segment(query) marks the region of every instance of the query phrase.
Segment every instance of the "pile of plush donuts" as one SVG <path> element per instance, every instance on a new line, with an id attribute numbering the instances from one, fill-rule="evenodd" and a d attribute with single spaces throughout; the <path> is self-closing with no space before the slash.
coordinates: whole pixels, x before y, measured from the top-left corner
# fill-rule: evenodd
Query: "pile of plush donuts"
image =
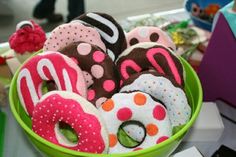
<path id="1" fill-rule="evenodd" d="M 73 20 L 72 22 L 60 25 L 53 30 L 44 44 L 42 52 L 37 54 L 25 62 L 20 69 L 17 80 L 17 86 L 18 96 L 22 106 L 32 121 L 32 130 L 41 137 L 57 145 L 77 151 L 92 153 L 123 153 L 148 148 L 166 140 L 172 136 L 172 131 L 174 127 L 182 126 L 188 122 L 191 116 L 191 110 L 184 90 L 185 74 L 184 69 L 178 56 L 174 55 L 176 47 L 168 35 L 158 27 L 137 27 L 126 34 L 119 24 L 109 15 L 102 13 L 86 13 Z M 60 123 L 68 124 L 78 139 L 75 141 L 70 141 L 62 131 Z"/>

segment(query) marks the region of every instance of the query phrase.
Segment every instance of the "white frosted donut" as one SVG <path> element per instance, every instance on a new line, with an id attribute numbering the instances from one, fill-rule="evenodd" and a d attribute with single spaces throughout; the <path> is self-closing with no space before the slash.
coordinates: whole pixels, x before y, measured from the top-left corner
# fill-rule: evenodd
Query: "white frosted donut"
<path id="1" fill-rule="evenodd" d="M 18 75 L 17 82 L 17 90 L 20 101 L 27 114 L 31 116 L 35 106 L 43 94 L 42 89 L 44 81 L 54 81 L 56 86 L 57 86 L 58 90 L 64 90 L 74 92 L 81 95 L 86 98 L 87 96 L 87 89 L 83 75 L 81 70 L 73 60 L 66 56 L 60 53 L 56 52 L 49 51 L 37 55 L 33 57 L 24 64 L 21 68 Z"/>
<path id="2" fill-rule="evenodd" d="M 177 126 L 185 124 L 189 121 L 191 114 L 191 109 L 188 103 L 187 97 L 186 97 L 185 93 L 178 85 L 174 86 L 172 82 L 168 79 L 162 75 L 157 76 L 151 73 L 143 73 L 145 72 L 131 76 L 129 80 L 126 81 L 130 83 L 124 84 L 124 85 L 120 90 L 120 92 L 127 92 L 134 91 L 139 90 L 137 91 L 142 91 L 149 94 L 158 100 L 160 100 L 167 108 L 170 118 L 172 126 Z"/>
<path id="3" fill-rule="evenodd" d="M 153 100 L 148 94 L 140 92 L 133 92 L 131 93 L 118 93 L 112 96 L 112 98 L 108 100 L 104 103 L 102 105 L 99 109 L 106 123 L 108 129 L 109 137 L 109 153 L 123 153 L 133 151 L 150 147 L 155 145 L 169 138 L 172 133 L 172 129 L 167 112 L 164 106 L 160 103 Z M 141 123 L 145 128 L 143 133 L 138 126 L 131 125 L 124 128 L 128 135 L 137 141 L 141 142 L 137 146 L 130 148 L 123 146 L 118 137 L 118 130 L 125 122 L 136 121 Z"/>
<path id="4" fill-rule="evenodd" d="M 98 153 L 107 153 L 108 149 L 108 136 L 106 127 L 104 122 L 98 110 L 89 102 L 84 98 L 77 94 L 65 91 L 53 91 L 44 95 L 40 100 L 33 113 L 32 122 L 32 128 L 35 133 L 49 141 L 58 145 L 74 150 L 83 152 Z M 65 138 L 62 134 L 59 129 L 59 122 L 63 122 L 69 125 L 75 132 L 78 137 L 78 141 L 75 143 L 71 142 Z"/>

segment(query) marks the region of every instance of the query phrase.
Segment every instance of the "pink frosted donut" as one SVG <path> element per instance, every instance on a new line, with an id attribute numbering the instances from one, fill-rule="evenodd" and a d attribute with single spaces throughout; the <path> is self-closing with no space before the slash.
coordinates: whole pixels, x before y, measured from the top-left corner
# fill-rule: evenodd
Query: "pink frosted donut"
<path id="1" fill-rule="evenodd" d="M 107 130 L 102 119 L 100 114 L 96 108 L 84 98 L 77 94 L 65 91 L 53 91 L 44 95 L 40 100 L 34 110 L 32 120 L 32 128 L 35 133 L 49 141 L 55 144 L 74 150 L 83 152 L 96 153 L 106 153 L 108 149 L 108 137 Z M 78 136 L 78 143 L 73 143 L 66 139 L 62 134 L 59 129 L 59 122 L 63 122 L 69 125 L 75 131 Z"/>
<path id="2" fill-rule="evenodd" d="M 122 53 L 118 58 L 116 62 L 121 78 L 123 81 L 127 79 L 133 74 L 137 73 L 151 69 L 155 69 L 156 71 L 169 77 L 176 81 L 179 85 L 183 86 L 184 84 L 184 70 L 181 62 L 178 57 L 174 54 L 172 50 L 167 48 L 163 45 L 157 44 L 159 43 L 149 42 L 142 42 L 144 43 L 139 43 L 134 45 L 130 47 L 124 51 Z"/>
<path id="3" fill-rule="evenodd" d="M 35 106 L 39 100 L 42 95 L 42 87 L 44 82 L 49 81 L 54 81 L 56 86 L 58 90 L 64 90 L 74 92 L 79 94 L 84 97 L 88 96 L 87 95 L 87 90 L 84 78 L 81 70 L 71 59 L 64 55 L 60 53 L 56 52 L 44 52 L 46 53 L 39 54 L 33 57 L 24 64 L 21 68 L 18 75 L 17 82 L 17 89 L 19 98 L 22 105 L 27 113 L 31 116 Z"/>
<path id="4" fill-rule="evenodd" d="M 63 24 L 57 27 L 52 31 L 50 36 L 46 41 L 43 48 L 45 52 L 46 51 L 57 51 L 62 48 L 63 48 L 69 44 L 74 42 L 81 41 L 86 42 L 91 44 L 96 45 L 106 52 L 106 48 L 105 45 L 101 39 L 100 34 L 94 28 L 86 26 L 80 23 L 76 22 L 77 23 L 71 23 Z"/>
<path id="5" fill-rule="evenodd" d="M 172 129 L 167 111 L 163 105 L 159 102 L 155 101 L 152 97 L 145 93 L 141 92 L 132 92 L 130 93 L 117 93 L 104 103 L 102 105 L 99 109 L 106 123 L 108 129 L 109 137 L 109 153 L 123 153 L 133 151 L 150 147 L 155 145 L 169 138 L 172 134 Z M 118 132 L 121 126 L 125 126 L 122 129 L 126 132 L 128 136 L 134 140 L 139 142 L 139 144 L 131 147 L 123 144 L 119 138 L 119 133 Z M 139 124 L 141 125 L 134 125 Z"/>
<path id="6" fill-rule="evenodd" d="M 129 47 L 138 43 L 145 42 L 155 42 L 163 45 L 173 50 L 176 50 L 176 47 L 174 43 L 168 35 L 168 34 L 159 28 L 158 27 L 144 26 L 139 26 L 141 27 L 137 27 L 126 34 L 127 42 L 128 47 Z"/>
<path id="7" fill-rule="evenodd" d="M 60 50 L 58 50 L 62 53 L 75 60 L 80 68 L 84 71 L 84 77 L 86 81 L 88 89 L 88 100 L 93 103 L 96 107 L 99 107 L 106 99 L 111 97 L 117 90 L 119 86 L 119 77 L 118 72 L 115 65 L 110 57 L 106 54 L 98 47 L 94 45 L 88 43 L 80 42 L 74 42 Z"/>

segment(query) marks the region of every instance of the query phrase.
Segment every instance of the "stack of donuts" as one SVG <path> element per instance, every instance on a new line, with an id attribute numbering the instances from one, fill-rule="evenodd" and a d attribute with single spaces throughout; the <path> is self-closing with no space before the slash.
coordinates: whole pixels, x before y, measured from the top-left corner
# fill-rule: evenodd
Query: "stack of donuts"
<path id="1" fill-rule="evenodd" d="M 176 47 L 167 34 L 157 27 L 138 27 L 127 33 L 125 33 L 119 24 L 109 15 L 102 13 L 86 13 L 73 20 L 71 23 L 63 24 L 54 29 L 44 44 L 42 52 L 27 60 L 20 69 L 17 80 L 17 88 L 18 94 L 21 104 L 25 111 L 32 120 L 32 130 L 41 137 L 53 143 L 76 151 L 94 153 L 122 153 L 134 151 L 147 148 L 155 145 L 171 137 L 173 128 L 181 126 L 187 123 L 191 115 L 191 110 L 184 89 L 185 76 L 184 69 L 179 59 L 175 54 Z M 60 126 L 61 123 L 68 124 L 77 136 L 77 142 L 70 141 L 62 132 Z"/>

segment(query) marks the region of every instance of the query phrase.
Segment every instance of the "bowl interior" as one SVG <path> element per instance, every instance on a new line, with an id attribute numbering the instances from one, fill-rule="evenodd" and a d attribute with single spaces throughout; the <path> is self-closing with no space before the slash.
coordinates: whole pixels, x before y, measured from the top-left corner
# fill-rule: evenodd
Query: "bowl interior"
<path id="1" fill-rule="evenodd" d="M 192 115 L 190 120 L 187 124 L 171 137 L 167 140 L 157 145 L 142 150 L 129 153 L 122 154 L 116 155 L 118 154 L 106 155 L 92 155 L 88 153 L 77 152 L 72 150 L 61 147 L 51 143 L 45 140 L 36 134 L 31 130 L 32 123 L 30 118 L 25 112 L 19 101 L 16 86 L 16 81 L 18 72 L 14 75 L 10 88 L 9 97 L 11 109 L 14 116 L 17 121 L 24 130 L 29 138 L 38 149 L 42 152 L 50 156 L 58 156 L 56 157 L 65 156 L 71 157 L 80 156 L 107 156 L 111 157 L 116 156 L 157 156 L 162 157 L 169 155 L 179 144 L 183 137 L 193 124 L 197 117 L 199 113 L 202 103 L 202 90 L 200 82 L 196 74 L 189 64 L 185 60 L 181 58 L 181 61 L 185 69 L 186 73 L 186 81 L 185 88 L 188 99 L 192 109 Z"/>

